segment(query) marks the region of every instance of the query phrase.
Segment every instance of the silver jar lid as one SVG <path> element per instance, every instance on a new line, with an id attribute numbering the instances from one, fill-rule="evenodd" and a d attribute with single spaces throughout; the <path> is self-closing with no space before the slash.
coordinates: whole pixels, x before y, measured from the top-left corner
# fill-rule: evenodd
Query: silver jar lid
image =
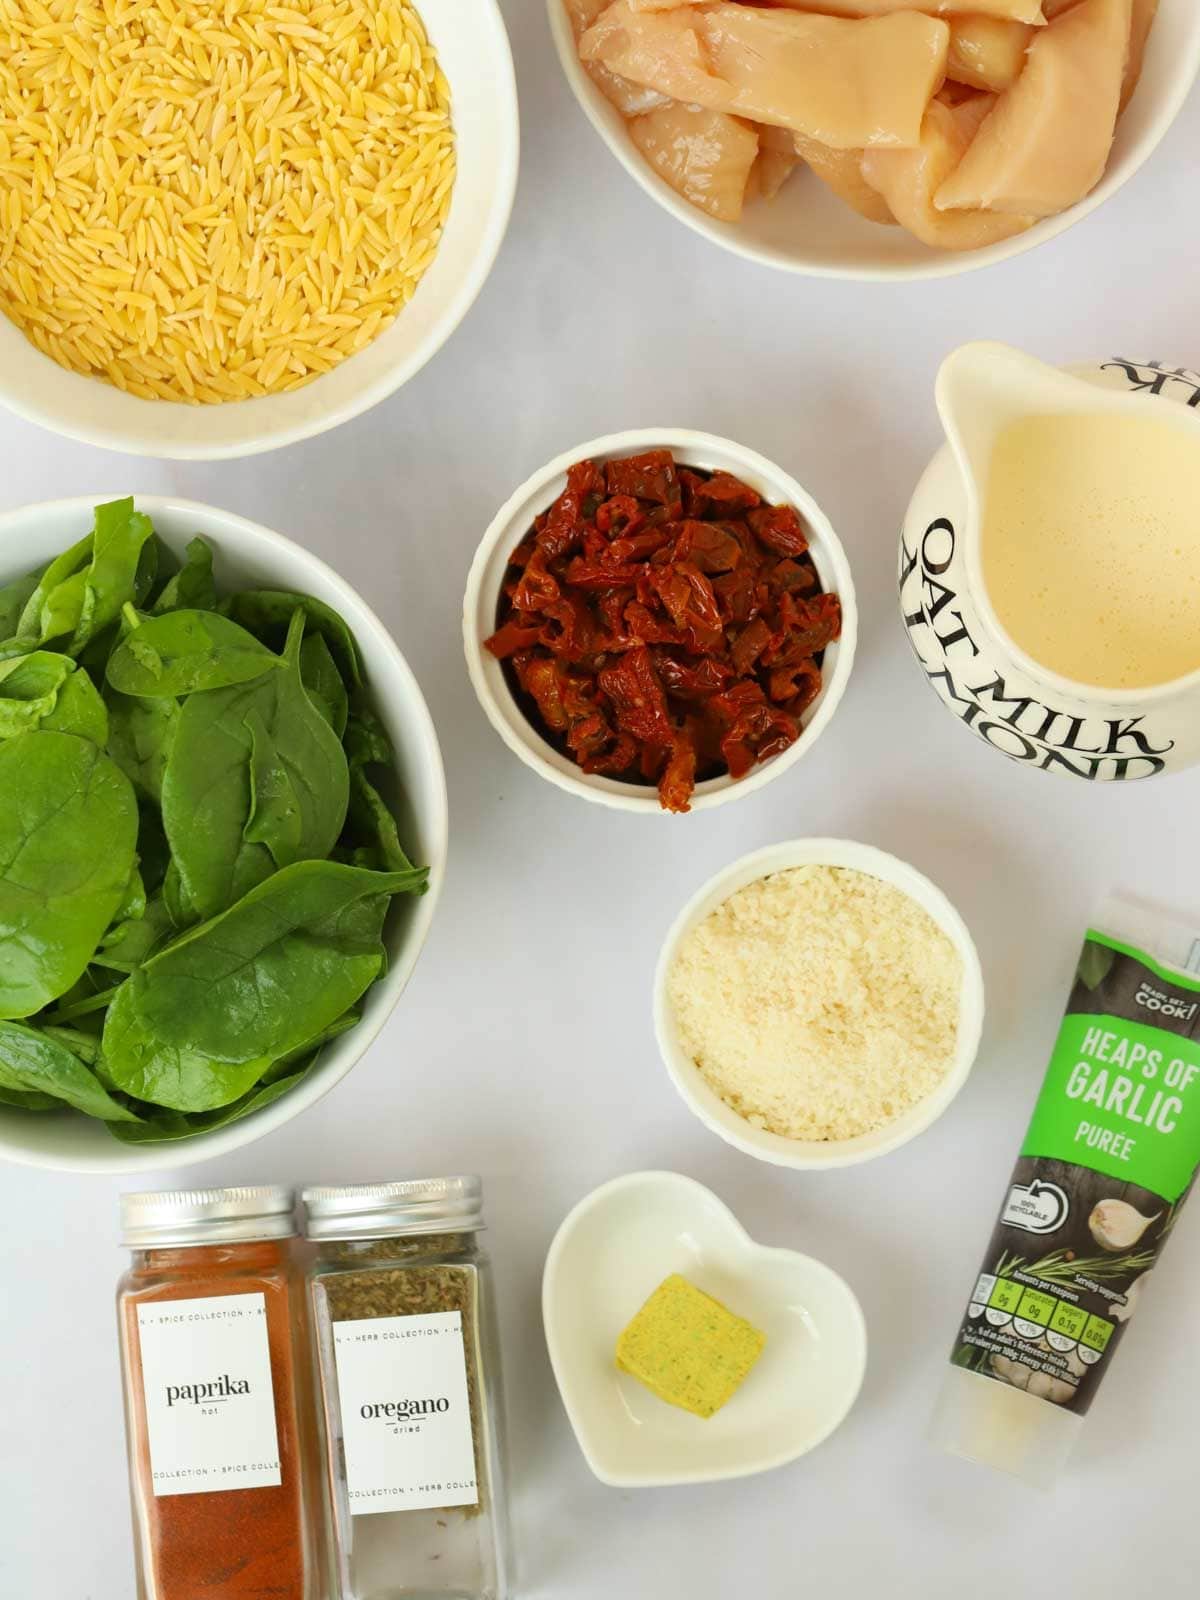
<path id="1" fill-rule="evenodd" d="M 281 1239 L 296 1235 L 294 1190 L 280 1186 L 254 1186 L 123 1194 L 120 1199 L 122 1243 L 133 1249 Z"/>
<path id="2" fill-rule="evenodd" d="M 343 1240 L 475 1231 L 482 1229 L 482 1182 L 476 1175 L 337 1187 L 309 1187 L 300 1194 L 306 1213 L 305 1232 L 313 1240 Z"/>

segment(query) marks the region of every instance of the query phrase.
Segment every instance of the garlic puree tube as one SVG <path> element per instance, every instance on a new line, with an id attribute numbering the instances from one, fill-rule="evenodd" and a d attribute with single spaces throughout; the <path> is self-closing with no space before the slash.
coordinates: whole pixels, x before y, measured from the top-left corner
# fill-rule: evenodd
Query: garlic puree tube
<path id="1" fill-rule="evenodd" d="M 1006 1470 L 1039 1487 L 1050 1487 L 1058 1476 L 1190 1190 L 1200 1159 L 1200 924 L 1175 923 L 1132 901 L 1112 899 L 1087 937 L 1040 1095 L 957 1336 L 933 1424 L 933 1441 L 950 1452 Z"/>

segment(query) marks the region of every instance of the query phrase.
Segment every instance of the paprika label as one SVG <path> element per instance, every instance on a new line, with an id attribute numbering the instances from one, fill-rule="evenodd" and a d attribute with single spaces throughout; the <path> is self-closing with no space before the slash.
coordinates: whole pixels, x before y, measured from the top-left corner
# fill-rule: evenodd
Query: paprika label
<path id="1" fill-rule="evenodd" d="M 141 1303 L 136 1310 L 153 1491 L 156 1497 L 280 1485 L 282 1481 L 264 1294 L 252 1293 Z"/>

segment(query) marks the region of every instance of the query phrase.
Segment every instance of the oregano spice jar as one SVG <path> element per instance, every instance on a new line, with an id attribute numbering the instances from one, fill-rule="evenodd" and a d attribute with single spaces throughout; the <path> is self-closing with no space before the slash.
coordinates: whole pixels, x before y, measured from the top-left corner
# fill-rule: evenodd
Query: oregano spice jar
<path id="1" fill-rule="evenodd" d="M 337 1600 L 396 1600 L 449 1594 L 461 1600 L 503 1600 L 508 1591 L 507 1517 L 502 1470 L 498 1344 L 489 1264 L 475 1237 L 483 1225 L 480 1179 L 453 1178 L 305 1190 L 306 1233 L 317 1247 L 308 1285 L 318 1361 L 334 1531 Z"/>
<path id="2" fill-rule="evenodd" d="M 122 1241 L 133 1250 L 133 1263 L 117 1288 L 139 1600 L 307 1600 L 315 1593 L 296 1390 L 302 1285 L 291 1261 L 294 1197 L 286 1188 L 251 1187 L 124 1195 L 121 1199 Z"/>

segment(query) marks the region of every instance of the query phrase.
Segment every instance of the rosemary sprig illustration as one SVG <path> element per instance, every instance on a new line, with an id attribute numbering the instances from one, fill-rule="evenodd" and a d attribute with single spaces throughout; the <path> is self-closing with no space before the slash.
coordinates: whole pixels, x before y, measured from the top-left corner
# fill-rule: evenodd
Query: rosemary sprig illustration
<path id="1" fill-rule="evenodd" d="M 1069 1283 L 1079 1275 L 1099 1282 L 1107 1282 L 1141 1272 L 1152 1265 L 1155 1259 L 1155 1251 L 1145 1251 L 1119 1256 L 1106 1255 L 1079 1258 L 1068 1251 L 1059 1250 L 1031 1263 L 1026 1258 L 1002 1256 L 995 1275 L 1012 1278 L 1018 1271 L 1053 1283 Z"/>

